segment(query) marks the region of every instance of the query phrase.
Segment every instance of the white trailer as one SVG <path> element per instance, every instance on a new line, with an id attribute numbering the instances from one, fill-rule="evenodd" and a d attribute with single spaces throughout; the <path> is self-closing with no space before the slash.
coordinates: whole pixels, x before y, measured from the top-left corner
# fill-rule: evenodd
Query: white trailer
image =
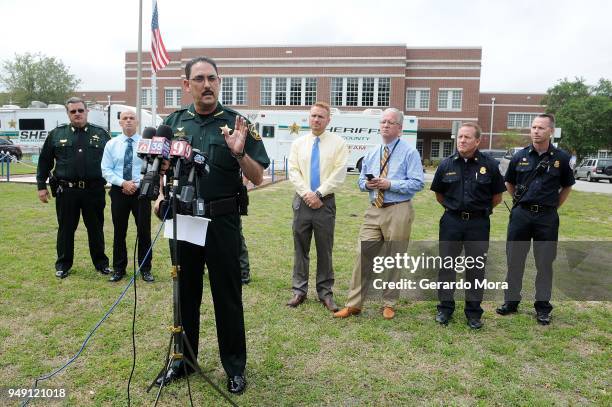
<path id="1" fill-rule="evenodd" d="M 0 137 L 10 139 L 14 144 L 19 145 L 24 152 L 38 152 L 42 146 L 49 132 L 59 125 L 70 122 L 64 106 L 51 104 L 47 107 L 38 107 L 22 108 L 12 105 L 5 105 L 0 108 Z M 88 121 L 105 128 L 113 137 L 122 133 L 118 123 L 119 115 L 122 111 L 129 110 L 136 111 L 135 107 L 114 104 L 109 107 L 99 105 L 89 106 Z M 150 111 L 142 110 L 142 120 L 143 126 L 159 126 L 162 122 L 162 118 L 158 116 L 154 124 Z"/>
<path id="2" fill-rule="evenodd" d="M 331 121 L 327 129 L 330 132 L 338 134 L 346 140 L 349 150 L 349 158 L 347 164 L 347 169 L 360 168 L 362 160 L 369 150 L 382 143 L 382 139 L 379 132 L 382 109 L 367 109 L 362 112 L 340 112 L 336 109 L 332 109 Z M 254 119 L 255 125 L 264 142 L 265 147 L 270 159 L 281 161 L 288 157 L 290 151 L 291 143 L 298 137 L 310 131 L 308 111 L 260 111 Z M 416 148 L 418 121 L 417 116 L 404 116 L 402 138 L 408 141 L 412 147 Z"/>

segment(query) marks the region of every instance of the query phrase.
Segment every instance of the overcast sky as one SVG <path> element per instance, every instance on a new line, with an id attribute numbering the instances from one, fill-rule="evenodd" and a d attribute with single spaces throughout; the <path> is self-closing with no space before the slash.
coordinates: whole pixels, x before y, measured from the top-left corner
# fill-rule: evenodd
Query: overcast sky
<path id="1" fill-rule="evenodd" d="M 560 78 L 581 76 L 594 84 L 601 76 L 612 80 L 612 2 L 604 0 L 571 1 L 567 0 L 403 0 L 381 1 L 366 0 L 252 1 L 158 0 L 160 26 L 167 49 L 177 49 L 187 46 L 349 44 L 405 44 L 409 46 L 479 46 L 483 49 L 481 91 L 524 92 L 544 92 Z M 12 59 L 15 53 L 38 52 L 61 59 L 81 81 L 81 90 L 122 90 L 124 86 L 124 59 L 126 50 L 136 50 L 138 42 L 138 0 L 0 0 L 0 13 L 3 17 L 0 26 L 0 60 Z M 148 51 L 150 39 L 151 0 L 143 0 L 143 49 Z"/>

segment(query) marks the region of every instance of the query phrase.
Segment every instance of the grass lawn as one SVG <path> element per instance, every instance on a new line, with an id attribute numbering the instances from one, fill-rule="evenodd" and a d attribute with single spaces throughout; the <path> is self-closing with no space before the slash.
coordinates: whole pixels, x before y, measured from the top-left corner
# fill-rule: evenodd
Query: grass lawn
<path id="1" fill-rule="evenodd" d="M 396 319 L 387 322 L 381 317 L 378 303 L 368 303 L 361 316 L 337 321 L 316 301 L 313 272 L 308 302 L 294 310 L 284 306 L 290 295 L 293 249 L 291 229 L 291 184 L 284 182 L 251 192 L 250 215 L 242 220 L 250 253 L 253 282 L 243 290 L 248 353 L 247 376 L 250 385 L 244 395 L 232 398 L 240 405 L 526 405 L 610 405 L 612 307 L 609 302 L 555 302 L 554 321 L 548 328 L 536 325 L 529 299 L 525 301 L 518 315 L 503 317 L 494 314 L 495 302 L 485 302 L 484 329 L 473 333 L 465 324 L 461 302 L 449 327 L 440 327 L 434 322 L 435 302 L 400 302 Z M 56 223 L 54 206 L 38 202 L 34 185 L 2 184 L 0 190 L 2 202 L 0 242 L 0 386 L 5 386 L 0 405 L 7 404 L 6 387 L 31 387 L 35 378 L 53 371 L 77 352 L 87 334 L 115 300 L 127 282 L 112 284 L 94 271 L 88 253 L 86 232 L 82 222 L 76 234 L 75 263 L 69 277 L 61 281 L 54 277 Z M 132 363 L 131 318 L 134 294 L 132 289 L 94 336 L 82 356 L 60 374 L 38 385 L 43 388 L 66 388 L 69 397 L 61 405 L 127 405 L 126 386 Z M 154 249 L 153 271 L 157 281 L 149 285 L 137 280 L 138 298 L 136 331 L 137 357 L 131 392 L 133 405 L 152 405 L 155 395 L 144 391 L 161 367 L 169 338 L 172 292 L 167 241 L 160 239 Z M 336 300 L 340 306 L 345 300 L 355 255 L 356 238 L 368 198 L 355 187 L 356 177 L 351 175 L 338 195 L 334 254 Z M 591 194 L 574 191 L 561 211 L 561 240 L 612 240 L 612 195 Z M 211 297 L 206 278 L 200 341 L 200 365 L 224 388 L 225 375 L 219 362 Z M 430 191 L 423 191 L 414 200 L 416 216 L 412 240 L 436 240 L 441 209 Z M 195 405 L 208 406 L 224 405 L 222 401 L 203 380 L 193 375 L 191 382 Z M 185 380 L 171 385 L 164 391 L 161 406 L 183 406 L 189 404 Z M 503 206 L 493 214 L 491 240 L 504 240 L 508 217 Z M 110 202 L 107 198 L 105 232 L 108 255 L 112 254 L 112 230 Z M 128 245 L 133 248 L 135 228 L 130 225 Z M 49 405 L 49 400 L 35 400 L 32 405 Z"/>

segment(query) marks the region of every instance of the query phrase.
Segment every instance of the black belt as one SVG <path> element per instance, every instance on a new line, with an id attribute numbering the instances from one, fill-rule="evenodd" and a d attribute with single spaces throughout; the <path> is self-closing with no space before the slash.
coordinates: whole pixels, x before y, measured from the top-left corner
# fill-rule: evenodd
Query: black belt
<path id="1" fill-rule="evenodd" d="M 477 218 L 481 218 L 488 217 L 489 215 L 488 211 L 480 210 L 482 211 L 462 211 L 446 209 L 446 213 L 447 212 L 452 215 L 460 217 L 463 220 L 468 220 Z"/>
<path id="2" fill-rule="evenodd" d="M 74 181 L 62 180 L 58 180 L 59 185 L 65 188 L 88 189 L 103 187 L 105 184 L 105 182 L 99 181 L 84 181 L 86 180 Z"/>
<path id="3" fill-rule="evenodd" d="M 544 205 L 539 204 L 535 204 L 521 203 L 519 206 L 534 213 L 548 212 L 558 209 L 554 206 Z"/>
<path id="4" fill-rule="evenodd" d="M 409 200 L 395 202 L 391 202 L 383 203 L 381 207 L 382 208 L 390 207 L 391 206 L 404 203 L 406 202 L 410 202 L 410 199 L 407 199 Z M 372 206 L 376 206 L 375 203 L 372 203 Z"/>
<path id="5" fill-rule="evenodd" d="M 236 197 L 221 199 L 209 202 L 205 204 L 205 217 L 212 217 L 225 215 L 230 214 L 239 214 L 238 198 Z"/>

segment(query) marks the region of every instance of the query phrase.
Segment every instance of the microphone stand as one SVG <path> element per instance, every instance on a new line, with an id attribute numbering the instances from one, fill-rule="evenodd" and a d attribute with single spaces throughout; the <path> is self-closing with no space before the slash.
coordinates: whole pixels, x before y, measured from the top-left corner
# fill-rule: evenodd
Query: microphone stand
<path id="1" fill-rule="evenodd" d="M 179 200 L 178 196 L 179 188 L 179 182 L 182 159 L 178 159 L 176 165 L 171 194 L 172 204 L 172 222 L 173 226 L 172 249 L 172 262 L 171 275 L 173 283 L 173 326 L 169 328 L 171 333 L 164 364 L 159 374 L 148 387 L 147 392 L 149 392 L 155 384 L 158 377 L 162 376 L 162 381 L 157 393 L 154 406 L 157 406 L 159 400 L 165 383 L 165 378 L 168 372 L 174 363 L 183 360 L 184 375 L 187 380 L 188 391 L 191 405 L 193 407 L 189 377 L 187 369 L 187 364 L 194 371 L 200 374 L 205 381 L 209 384 L 231 405 L 237 407 L 237 404 L 206 375 L 199 366 L 192 348 L 187 338 L 182 325 L 182 319 L 180 307 L 180 288 L 179 273 L 181 273 L 181 268 L 179 263 L 179 252 L 177 234 L 177 220 Z M 185 347 L 189 353 L 191 360 L 184 357 L 184 351 Z"/>

